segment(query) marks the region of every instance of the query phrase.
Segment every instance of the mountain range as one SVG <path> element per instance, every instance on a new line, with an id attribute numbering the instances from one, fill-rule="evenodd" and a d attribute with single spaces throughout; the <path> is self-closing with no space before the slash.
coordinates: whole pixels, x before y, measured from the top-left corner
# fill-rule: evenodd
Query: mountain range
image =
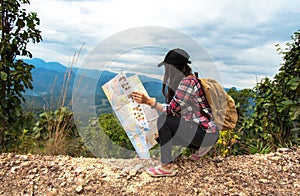
<path id="1" fill-rule="evenodd" d="M 26 92 L 27 94 L 32 95 L 38 96 L 50 94 L 59 94 L 63 85 L 65 78 L 65 74 L 70 73 L 69 89 L 70 91 L 73 89 L 74 79 L 78 74 L 85 78 L 86 80 L 90 80 L 92 82 L 97 82 L 100 91 L 96 91 L 101 93 L 101 86 L 118 74 L 111 72 L 107 71 L 91 70 L 83 68 L 69 67 L 65 66 L 60 63 L 56 62 L 47 62 L 42 59 L 38 58 L 34 58 L 32 59 L 23 59 L 23 61 L 34 66 L 35 67 L 32 71 L 33 82 L 32 83 L 34 88 Z M 143 75 L 138 75 L 147 90 L 153 94 L 159 94 L 161 91 L 161 81 L 157 79 L 147 77 Z"/>
<path id="2" fill-rule="evenodd" d="M 109 106 L 105 95 L 101 87 L 104 84 L 117 75 L 118 74 L 108 71 L 104 71 L 85 69 L 86 68 L 69 67 L 57 62 L 47 62 L 42 59 L 38 58 L 31 59 L 22 59 L 25 63 L 29 64 L 34 65 L 32 72 L 33 82 L 32 80 L 33 90 L 27 90 L 25 94 L 26 102 L 32 103 L 34 99 L 34 105 L 37 107 L 45 107 L 45 104 L 49 104 L 50 101 L 54 102 L 60 99 L 63 87 L 64 89 L 67 81 L 68 84 L 67 93 L 67 100 L 70 101 L 72 96 L 72 93 L 74 85 L 74 81 L 77 76 L 84 79 L 85 82 L 96 84 L 96 92 L 92 92 L 93 88 L 89 91 L 97 96 L 97 101 L 96 105 L 99 104 L 106 108 Z M 144 75 L 139 75 L 139 77 L 150 96 L 158 97 L 159 100 L 162 100 L 161 89 L 162 83 L 160 80 L 148 77 Z M 66 78 L 69 73 L 70 78 L 66 81 Z M 133 74 L 128 73 L 129 76 Z"/>

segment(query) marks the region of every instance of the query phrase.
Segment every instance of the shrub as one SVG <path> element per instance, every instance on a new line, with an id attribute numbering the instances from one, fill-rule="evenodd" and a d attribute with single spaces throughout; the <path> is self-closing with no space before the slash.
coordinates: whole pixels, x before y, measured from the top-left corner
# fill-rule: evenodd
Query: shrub
<path id="1" fill-rule="evenodd" d="M 55 155 L 63 154 L 76 156 L 77 152 L 82 145 L 78 138 L 80 138 L 77 131 L 74 121 L 73 117 L 73 113 L 66 107 L 61 107 L 54 111 L 47 111 L 41 114 L 40 113 L 40 118 L 35 124 L 33 128 L 33 132 L 36 140 L 37 138 L 44 154 Z M 78 143 L 75 145 L 73 144 Z"/>
<path id="2" fill-rule="evenodd" d="M 297 32 L 292 36 L 293 42 L 285 44 L 287 46 L 284 50 L 278 47 L 278 51 L 282 54 L 284 62 L 279 70 L 279 73 L 275 75 L 274 79 L 264 78 L 254 89 L 254 103 L 255 101 L 254 111 L 250 118 L 247 119 L 244 124 L 244 132 L 247 139 L 243 142 L 251 149 L 255 146 L 260 151 L 266 149 L 266 152 L 273 151 L 282 146 L 291 145 L 299 145 L 299 140 L 296 138 L 299 130 L 293 134 L 292 130 L 297 130 L 300 120 L 300 61 L 300 32 Z M 248 152 L 253 152 L 252 150 Z"/>

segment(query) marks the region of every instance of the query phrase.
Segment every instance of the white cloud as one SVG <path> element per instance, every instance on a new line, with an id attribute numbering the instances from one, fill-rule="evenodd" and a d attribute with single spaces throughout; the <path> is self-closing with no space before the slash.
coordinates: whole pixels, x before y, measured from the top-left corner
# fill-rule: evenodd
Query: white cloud
<path id="1" fill-rule="evenodd" d="M 85 58 L 96 46 L 107 38 L 128 29 L 144 26 L 160 26 L 175 29 L 187 34 L 204 46 L 220 67 L 221 74 L 226 84 L 243 87 L 251 87 L 256 81 L 256 75 L 262 75 L 273 76 L 277 70 L 281 57 L 276 53 L 275 44 L 289 41 L 291 34 L 300 28 L 300 22 L 294 18 L 300 17 L 300 2 L 296 0 L 287 1 L 283 0 L 252 0 L 248 1 L 232 0 L 187 0 L 183 1 L 175 0 L 154 0 L 150 1 L 128 0 L 86 0 L 82 1 L 60 0 L 49 0 L 45 1 L 31 0 L 31 4 L 27 6 L 27 10 L 37 12 L 41 22 L 40 31 L 41 29 L 44 42 L 36 45 L 30 45 L 30 49 L 35 57 L 39 57 L 49 61 L 56 61 L 67 64 L 71 56 L 85 43 L 81 57 Z M 155 60 L 161 58 L 162 53 L 158 54 L 140 54 L 123 55 L 122 60 L 118 65 L 120 69 L 127 66 L 125 62 L 135 63 L 148 58 Z M 131 37 L 133 43 L 138 39 L 151 40 L 161 39 L 159 35 L 155 37 Z M 234 69 L 240 78 L 238 82 L 230 74 L 229 69 Z M 120 39 L 116 46 L 122 44 L 124 40 Z M 162 43 L 167 40 L 160 40 Z"/>

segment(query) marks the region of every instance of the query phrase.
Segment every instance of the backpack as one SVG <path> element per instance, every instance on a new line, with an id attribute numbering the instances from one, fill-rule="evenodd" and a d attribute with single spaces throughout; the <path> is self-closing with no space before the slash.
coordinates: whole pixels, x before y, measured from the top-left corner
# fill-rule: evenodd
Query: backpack
<path id="1" fill-rule="evenodd" d="M 212 110 L 213 120 L 217 126 L 218 130 L 222 130 L 235 129 L 238 118 L 238 114 L 236 108 L 234 99 L 229 95 L 227 93 L 223 88 L 216 80 L 208 78 L 198 78 L 198 74 L 195 73 L 195 74 L 203 88 L 206 99 Z"/>

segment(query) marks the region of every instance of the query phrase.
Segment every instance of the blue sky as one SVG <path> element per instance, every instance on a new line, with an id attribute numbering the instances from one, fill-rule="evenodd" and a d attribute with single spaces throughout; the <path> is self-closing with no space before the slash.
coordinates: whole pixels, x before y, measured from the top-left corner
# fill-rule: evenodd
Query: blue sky
<path id="1" fill-rule="evenodd" d="M 80 56 L 78 66 L 96 69 L 105 69 L 111 71 L 133 71 L 139 73 L 146 73 L 153 77 L 160 78 L 163 72 L 162 68 L 156 68 L 155 64 L 162 60 L 168 49 L 179 47 L 186 49 L 191 55 L 192 63 L 198 58 L 198 50 L 193 49 L 193 42 L 188 45 L 175 35 L 179 34 L 183 37 L 188 37 L 203 48 L 202 52 L 212 59 L 191 66 L 203 70 L 208 70 L 202 73 L 204 77 L 214 77 L 213 73 L 218 72 L 218 78 L 225 87 L 251 88 L 264 77 L 273 77 L 277 72 L 283 60 L 276 50 L 275 44 L 279 44 L 282 48 L 291 40 L 290 36 L 296 31 L 300 29 L 300 0 L 251 0 L 247 1 L 237 0 L 153 0 L 149 1 L 135 0 L 49 0 L 30 0 L 31 4 L 26 7 L 27 10 L 37 12 L 41 22 L 39 28 L 42 32 L 43 42 L 38 44 L 30 44 L 29 49 L 35 57 L 41 58 L 47 61 L 55 61 L 66 65 L 70 64 L 74 52 L 79 50 L 84 42 L 84 46 Z M 91 54 L 97 54 L 102 51 L 102 59 L 106 58 L 104 62 L 111 61 L 105 65 L 100 60 L 95 63 L 85 63 L 91 61 Z M 147 47 L 127 48 L 123 46 L 130 46 L 129 41 L 139 43 L 148 43 Z M 101 48 L 103 42 L 112 40 L 114 42 L 108 44 L 110 48 Z M 122 49 L 115 53 L 110 53 L 113 47 Z M 145 30 L 136 34 L 132 29 Z M 149 34 L 152 26 L 156 33 Z M 131 32 L 131 35 L 124 36 L 124 32 Z"/>

